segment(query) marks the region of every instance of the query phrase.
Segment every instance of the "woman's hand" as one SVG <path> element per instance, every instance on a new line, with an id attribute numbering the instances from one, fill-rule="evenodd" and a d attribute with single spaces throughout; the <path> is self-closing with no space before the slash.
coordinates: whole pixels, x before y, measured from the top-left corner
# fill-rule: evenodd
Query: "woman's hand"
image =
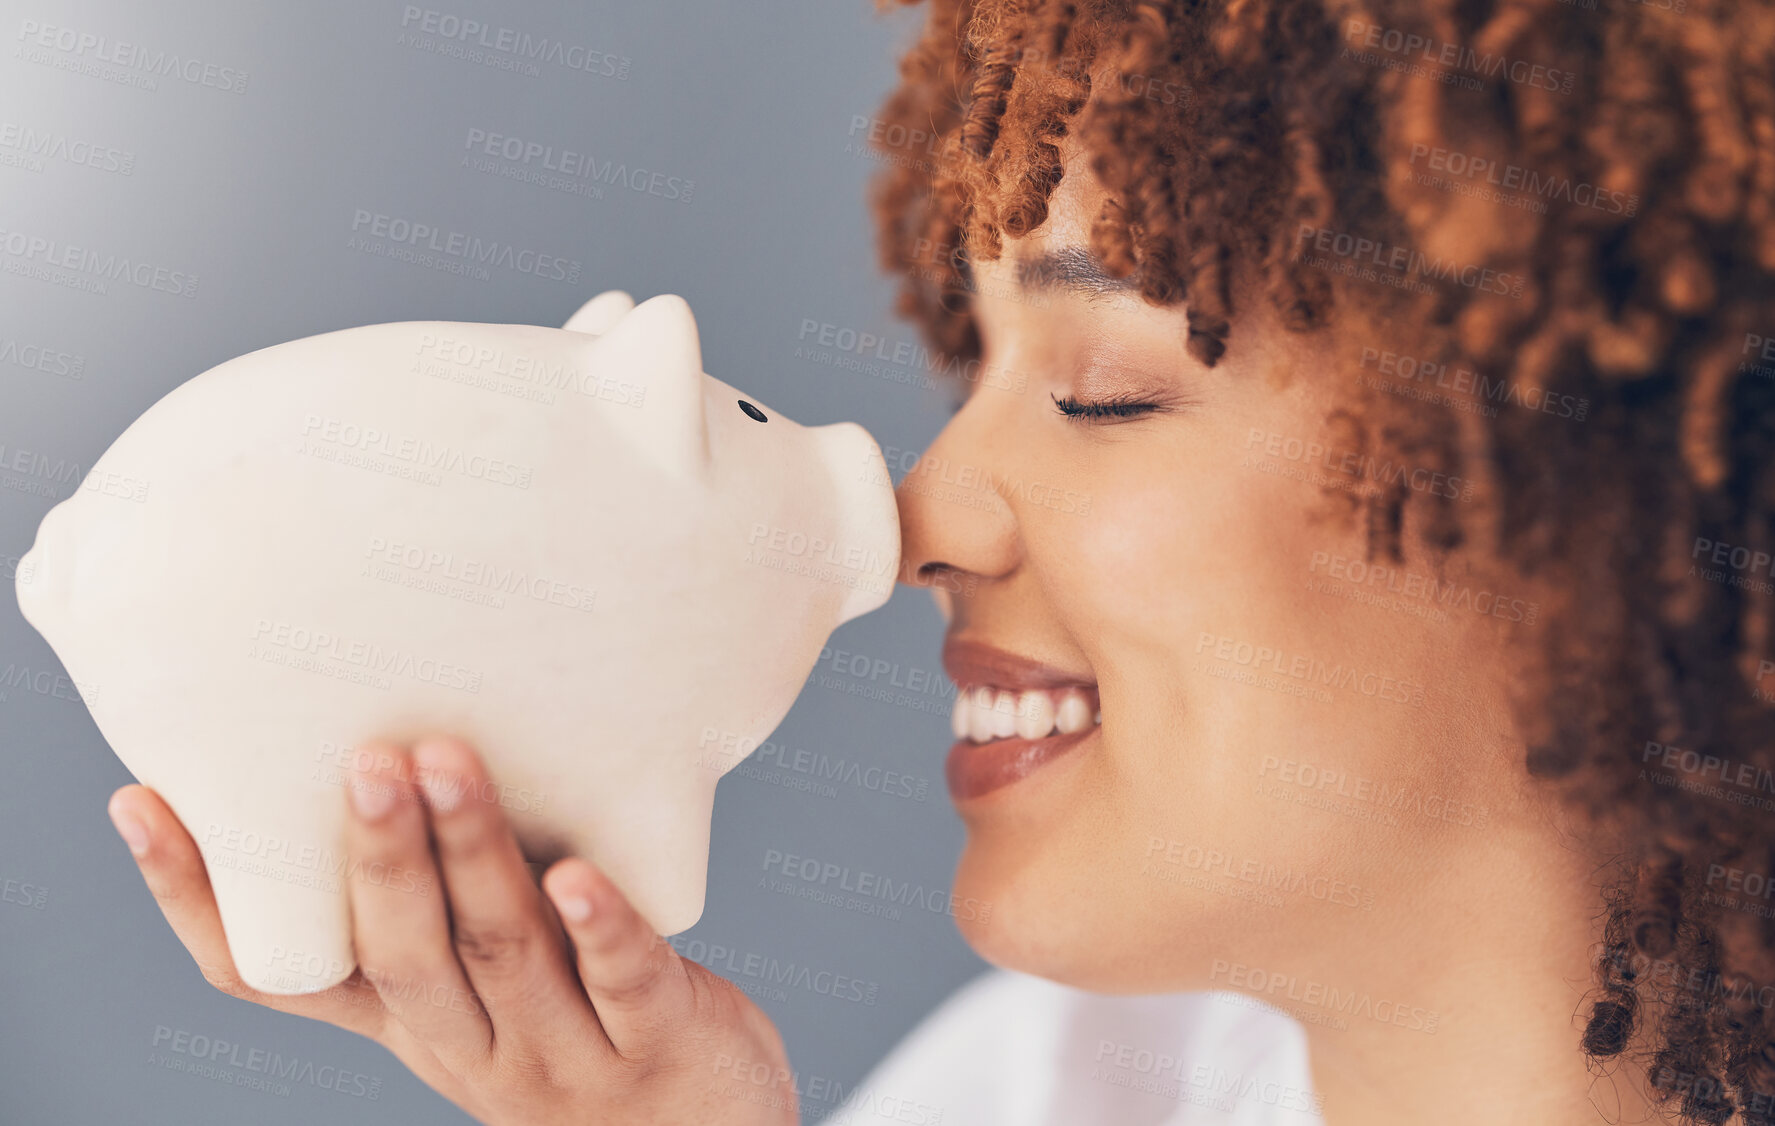
<path id="1" fill-rule="evenodd" d="M 212 985 L 234 997 L 344 1027 L 383 1044 L 426 1083 L 489 1126 L 603 1123 L 794 1124 L 798 1116 L 783 1043 L 772 1022 L 730 982 L 681 957 L 643 921 L 613 884 L 584 859 L 564 859 L 550 868 L 538 889 L 473 751 L 457 740 L 430 737 L 417 745 L 410 765 L 402 747 L 371 745 L 378 770 L 352 780 L 347 844 L 359 871 L 379 863 L 412 871 L 445 894 L 420 895 L 364 880 L 349 880 L 358 970 L 346 982 L 318 994 L 271 996 L 245 987 L 232 961 L 200 851 L 177 818 L 153 790 L 135 784 L 118 790 L 108 807 L 166 918 Z"/>

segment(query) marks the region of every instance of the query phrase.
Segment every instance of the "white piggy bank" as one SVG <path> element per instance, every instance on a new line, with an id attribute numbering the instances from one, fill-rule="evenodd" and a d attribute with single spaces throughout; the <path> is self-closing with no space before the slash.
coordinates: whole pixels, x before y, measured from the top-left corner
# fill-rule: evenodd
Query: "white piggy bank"
<path id="1" fill-rule="evenodd" d="M 899 567 L 899 531 L 889 479 L 874 441 L 854 423 L 804 428 L 703 372 L 695 321 L 682 299 L 665 295 L 639 305 L 615 290 L 592 300 L 565 327 L 414 321 L 343 329 L 263 349 L 222 364 L 175 389 L 126 430 L 92 468 L 79 492 L 47 513 L 16 587 L 23 613 L 56 650 L 119 759 L 165 799 L 202 847 L 237 970 L 266 993 L 317 992 L 352 973 L 347 880 L 401 876 L 354 871 L 342 849 L 347 771 L 363 741 L 449 731 L 477 745 L 527 853 L 547 859 L 577 853 L 599 864 L 660 933 L 676 933 L 701 916 L 715 783 L 783 719 L 834 627 L 885 602 Z"/>

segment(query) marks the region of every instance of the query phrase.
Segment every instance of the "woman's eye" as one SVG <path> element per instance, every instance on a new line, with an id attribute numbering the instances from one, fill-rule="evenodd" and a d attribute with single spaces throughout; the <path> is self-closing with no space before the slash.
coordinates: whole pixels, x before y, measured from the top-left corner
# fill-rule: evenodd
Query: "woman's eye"
<path id="1" fill-rule="evenodd" d="M 1086 422 L 1132 418 L 1164 409 L 1163 403 L 1142 399 L 1135 395 L 1124 395 L 1092 400 L 1081 400 L 1072 396 L 1056 396 L 1050 395 L 1059 413 L 1070 420 Z"/>

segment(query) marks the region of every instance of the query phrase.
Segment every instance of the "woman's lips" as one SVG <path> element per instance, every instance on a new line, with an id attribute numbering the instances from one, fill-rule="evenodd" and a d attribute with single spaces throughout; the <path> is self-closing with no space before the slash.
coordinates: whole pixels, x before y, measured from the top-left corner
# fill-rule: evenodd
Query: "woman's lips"
<path id="1" fill-rule="evenodd" d="M 962 740 L 952 745 L 945 764 L 946 779 L 952 798 L 958 802 L 981 796 L 1016 782 L 1092 737 L 1098 728 L 1094 725 L 1087 730 L 1073 734 L 1059 734 L 1033 740 L 1016 737 L 983 744 Z"/>
<path id="2" fill-rule="evenodd" d="M 976 641 L 954 639 L 946 644 L 942 655 L 946 671 L 958 687 L 951 725 L 958 738 L 946 760 L 946 777 L 953 798 L 958 801 L 973 798 L 1009 785 L 1084 742 L 1094 733 L 1101 718 L 1097 686 L 1087 677 L 1061 670 Z"/>

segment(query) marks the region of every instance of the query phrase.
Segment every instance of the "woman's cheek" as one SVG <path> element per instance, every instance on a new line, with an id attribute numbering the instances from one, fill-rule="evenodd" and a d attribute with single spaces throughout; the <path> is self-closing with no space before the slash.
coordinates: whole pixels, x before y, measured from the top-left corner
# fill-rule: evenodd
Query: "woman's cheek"
<path id="1" fill-rule="evenodd" d="M 1074 630 L 1082 635 L 1101 632 L 1105 625 L 1154 627 L 1171 620 L 1197 582 L 1205 561 L 1193 524 L 1193 512 L 1175 482 L 1157 472 L 1150 474 L 1115 474 L 1091 479 L 1076 490 L 1082 505 L 1073 513 L 1045 512 L 1025 518 L 1025 540 L 1032 552 L 1041 552 L 1043 574 L 1066 589 L 1056 592 L 1054 603 L 1075 620 Z"/>

